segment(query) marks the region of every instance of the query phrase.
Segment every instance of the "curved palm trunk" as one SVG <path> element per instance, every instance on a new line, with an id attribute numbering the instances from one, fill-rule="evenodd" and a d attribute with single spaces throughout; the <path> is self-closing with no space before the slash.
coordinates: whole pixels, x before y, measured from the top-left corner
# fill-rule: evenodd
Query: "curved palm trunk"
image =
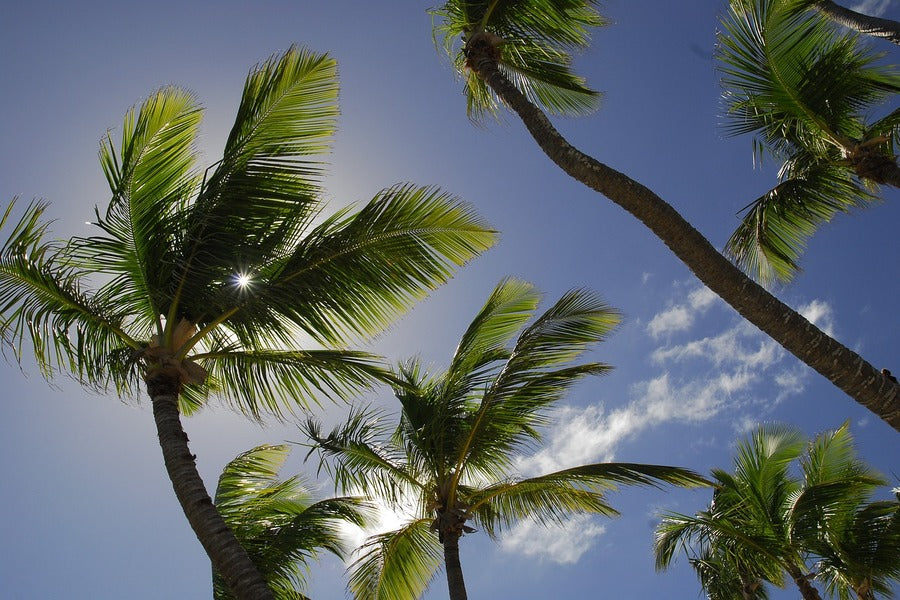
<path id="1" fill-rule="evenodd" d="M 160 444 L 163 454 L 165 466 L 180 504 L 191 526 L 211 560 L 215 570 L 221 573 L 235 597 L 241 600 L 273 600 L 273 596 L 266 583 L 215 507 L 197 470 L 194 458 L 188 447 L 188 439 L 181 425 L 177 402 L 180 375 L 161 369 L 146 377 L 147 388 L 152 404 Z"/>
<path id="2" fill-rule="evenodd" d="M 841 6 L 830 0 L 820 0 L 811 6 L 836 23 L 859 33 L 886 39 L 895 44 L 900 45 L 900 25 L 897 21 L 865 15 Z"/>
<path id="3" fill-rule="evenodd" d="M 445 532 L 443 542 L 444 558 L 449 590 L 450 600 L 467 600 L 467 593 L 465 587 L 459 554 L 459 544 L 460 534 L 455 532 Z"/>
<path id="4" fill-rule="evenodd" d="M 890 381 L 861 357 L 827 335 L 795 311 L 777 299 L 727 260 L 689 223 L 671 206 L 646 187 L 576 149 L 563 138 L 543 113 L 524 96 L 500 71 L 493 57 L 490 41 L 476 33 L 467 44 L 468 64 L 520 117 L 532 136 L 547 156 L 570 176 L 602 194 L 636 217 L 656 234 L 691 270 L 701 281 L 745 318 L 876 415 L 900 432 L 900 385 Z"/>

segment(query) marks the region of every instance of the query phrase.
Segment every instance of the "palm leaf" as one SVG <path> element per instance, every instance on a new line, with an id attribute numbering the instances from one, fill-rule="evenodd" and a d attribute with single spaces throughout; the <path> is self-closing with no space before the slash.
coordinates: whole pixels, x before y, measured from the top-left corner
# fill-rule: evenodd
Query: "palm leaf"
<path id="1" fill-rule="evenodd" d="M 279 600 L 297 597 L 306 585 L 307 563 L 323 549 L 344 559 L 346 551 L 340 525 L 347 522 L 361 527 L 365 522 L 366 505 L 356 498 L 335 498 L 314 502 L 298 477 L 278 482 L 277 475 L 289 453 L 289 447 L 264 445 L 241 454 L 227 465 L 220 476 L 214 503 L 234 533 L 269 583 Z M 218 574 L 214 574 L 214 597 L 220 600 L 232 598 Z"/>
<path id="2" fill-rule="evenodd" d="M 30 345 L 37 363 L 44 375 L 49 376 L 61 369 L 74 373 L 86 383 L 99 386 L 109 378 L 121 383 L 126 374 L 108 368 L 117 366 L 105 358 L 124 348 L 136 348 L 139 344 L 126 333 L 123 315 L 109 313 L 85 292 L 82 274 L 68 263 L 65 247 L 57 243 L 45 241 L 49 224 L 43 219 L 47 204 L 38 202 L 29 204 L 16 223 L 12 221 L 16 203 L 14 199 L 8 206 L 0 223 L 0 230 L 9 229 L 8 235 L 0 250 L 0 323 L 0 337 L 12 350 L 17 360 L 23 359 L 26 344 Z"/>
<path id="3" fill-rule="evenodd" d="M 480 525 L 492 537 L 503 527 L 507 527 L 519 519 L 530 517 L 542 524 L 561 524 L 574 513 L 590 513 L 612 516 L 619 514 L 606 500 L 603 495 L 605 491 L 615 489 L 617 484 L 660 487 L 662 483 L 691 487 L 710 485 L 709 481 L 689 470 L 675 467 L 629 463 L 598 463 L 585 465 L 531 478 L 485 487 L 466 495 L 464 500 Z"/>
<path id="4" fill-rule="evenodd" d="M 395 530 L 373 536 L 360 548 L 360 556 L 350 567 L 349 587 L 357 600 L 415 600 L 421 596 L 439 568 L 442 557 L 442 549 L 436 538 L 429 530 L 431 519 L 416 519 Z"/>

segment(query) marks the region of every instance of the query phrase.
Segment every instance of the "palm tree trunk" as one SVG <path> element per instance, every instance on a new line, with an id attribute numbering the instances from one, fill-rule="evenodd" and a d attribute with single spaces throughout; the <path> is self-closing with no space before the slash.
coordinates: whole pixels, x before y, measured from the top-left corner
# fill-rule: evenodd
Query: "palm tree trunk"
<path id="1" fill-rule="evenodd" d="M 810 582 L 809 577 L 805 576 L 799 569 L 793 568 L 788 570 L 789 574 L 792 578 L 797 586 L 804 600 L 822 600 L 818 591 Z"/>
<path id="2" fill-rule="evenodd" d="M 167 472 L 172 482 L 175 493 L 190 524 L 211 560 L 214 569 L 221 573 L 235 597 L 241 600 L 275 600 L 265 581 L 217 511 L 196 468 L 195 457 L 190 453 L 187 436 L 182 428 L 177 404 L 180 382 L 179 374 L 166 369 L 157 369 L 146 377 L 147 390 L 152 402 L 154 418 Z"/>
<path id="3" fill-rule="evenodd" d="M 468 64 L 522 120 L 532 136 L 547 156 L 570 176 L 602 194 L 636 217 L 656 234 L 691 270 L 701 281 L 745 318 L 895 429 L 900 432 L 900 385 L 890 381 L 861 357 L 827 335 L 795 311 L 770 294 L 727 260 L 689 223 L 671 206 L 643 185 L 581 152 L 566 141 L 540 110 L 534 105 L 501 73 L 493 56 L 491 42 L 481 34 L 475 34 L 467 43 Z"/>
<path id="4" fill-rule="evenodd" d="M 812 5 L 817 10 L 836 23 L 859 33 L 886 39 L 900 46 L 900 25 L 897 21 L 864 15 L 839 5 L 830 0 L 820 0 Z"/>
<path id="5" fill-rule="evenodd" d="M 467 600 L 467 594 L 464 582 L 462 569 L 459 556 L 459 543 L 460 533 L 451 531 L 444 533 L 443 545 L 445 566 L 449 590 L 450 600 Z"/>

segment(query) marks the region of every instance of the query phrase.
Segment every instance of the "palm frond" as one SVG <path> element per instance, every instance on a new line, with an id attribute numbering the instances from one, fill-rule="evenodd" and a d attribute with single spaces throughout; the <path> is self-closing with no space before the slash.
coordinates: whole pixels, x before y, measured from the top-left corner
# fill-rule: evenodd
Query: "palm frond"
<path id="1" fill-rule="evenodd" d="M 264 315 L 275 313 L 297 326 L 321 344 L 343 343 L 347 338 L 371 335 L 378 332 L 428 292 L 449 279 L 455 269 L 491 246 L 496 240 L 496 232 L 490 230 L 468 205 L 434 188 L 399 185 L 383 191 L 355 215 L 330 218 L 310 232 L 289 255 L 260 269 L 255 278 L 255 286 L 240 303 L 240 311 L 229 320 L 229 324 L 246 344 L 270 332 L 260 332 L 255 323 L 262 318 L 275 326 L 277 319 Z"/>
<path id="2" fill-rule="evenodd" d="M 725 252 L 740 268 L 766 285 L 790 281 L 800 270 L 799 259 L 805 249 L 808 240 L 823 223 L 830 222 L 835 215 L 871 204 L 876 198 L 860 185 L 844 167 L 821 163 L 808 166 L 792 160 L 785 165 L 786 179 L 748 206 L 740 225 L 726 243 Z"/>
<path id="3" fill-rule="evenodd" d="M 17 221 L 13 221 L 16 204 L 14 199 L 7 207 L 0 224 L 0 230 L 8 230 L 8 235 L 0 248 L 0 337 L 6 347 L 10 348 L 17 360 L 21 360 L 29 346 L 42 373 L 48 377 L 59 370 L 68 370 L 87 384 L 101 386 L 110 379 L 121 383 L 127 374 L 110 368 L 120 364 L 106 359 L 124 348 L 131 350 L 140 345 L 126 333 L 123 315 L 111 314 L 85 291 L 82 272 L 70 265 L 65 253 L 66 247 L 58 243 L 45 240 L 50 225 L 43 219 L 47 204 L 40 202 L 29 203 Z"/>
<path id="4" fill-rule="evenodd" d="M 71 254 L 81 268 L 111 276 L 113 281 L 106 285 L 106 301 L 118 310 L 147 319 L 155 318 L 166 301 L 163 292 L 167 290 L 176 259 L 175 254 L 179 228 L 183 225 L 187 204 L 197 191 L 199 177 L 195 171 L 196 143 L 202 110 L 193 94 L 176 88 L 162 88 L 146 99 L 138 109 L 133 108 L 126 114 L 118 148 L 109 135 L 101 144 L 100 159 L 112 192 L 112 198 L 104 214 L 97 213 L 95 224 L 104 234 L 83 238 L 73 238 Z"/>
<path id="5" fill-rule="evenodd" d="M 205 367 L 210 376 L 199 393 L 215 392 L 226 403 L 246 415 L 261 421 L 266 415 L 280 419 L 295 414 L 295 408 L 305 409 L 324 400 L 346 399 L 370 388 L 375 380 L 387 378 L 387 372 L 377 357 L 364 352 L 341 350 L 244 350 L 235 347 L 222 346 L 194 355 L 190 358 Z"/>
<path id="6" fill-rule="evenodd" d="M 347 420 L 325 435 L 318 420 L 309 417 L 299 428 L 311 443 L 307 458 L 316 451 L 320 456 L 319 469 L 324 469 L 334 481 L 337 489 L 350 490 L 394 502 L 410 493 L 421 492 L 423 486 L 408 469 L 405 454 L 391 445 L 381 443 L 389 436 L 385 427 L 379 422 L 381 415 L 376 412 L 354 409 Z"/>
<path id="7" fill-rule="evenodd" d="M 295 244 L 300 233 L 308 226 L 320 207 L 318 192 L 323 166 L 317 157 L 329 149 L 337 117 L 337 85 L 335 61 L 326 55 L 318 55 L 293 46 L 287 51 L 255 67 L 247 78 L 235 123 L 227 141 L 223 157 L 209 175 L 184 227 L 186 231 L 179 243 L 180 260 L 175 277 L 181 290 L 182 302 L 209 295 L 210 288 L 223 287 L 236 274 L 276 259 Z M 217 315 L 216 307 L 186 305 L 181 312 L 197 317 L 210 311 Z"/>
<path id="8" fill-rule="evenodd" d="M 416 600 L 422 595 L 437 571 L 443 556 L 441 547 L 435 535 L 429 531 L 430 519 L 416 519 L 398 529 L 373 536 L 360 548 L 360 557 L 350 567 L 349 587 L 356 600 Z"/>
<path id="9" fill-rule="evenodd" d="M 277 475 L 289 453 L 289 447 L 265 445 L 241 454 L 228 464 L 220 477 L 215 497 L 215 504 L 229 526 L 276 593 L 279 600 L 293 597 L 306 587 L 307 563 L 324 550 L 344 559 L 347 551 L 340 524 L 348 523 L 360 526 L 365 524 L 367 505 L 358 498 L 334 498 L 315 502 L 297 476 L 279 482 Z M 232 597 L 215 573 L 214 597 L 220 600 Z"/>
<path id="10" fill-rule="evenodd" d="M 562 524 L 570 515 L 578 513 L 590 513 L 612 516 L 619 514 L 605 499 L 604 493 L 621 485 L 637 485 L 659 487 L 664 483 L 687 487 L 711 485 L 709 481 L 689 470 L 677 467 L 628 463 L 596 463 L 572 468 L 518 481 L 505 482 L 475 490 L 464 498 L 466 504 L 487 533 L 493 537 L 502 527 L 507 527 L 519 519 L 530 517 L 542 524 Z"/>

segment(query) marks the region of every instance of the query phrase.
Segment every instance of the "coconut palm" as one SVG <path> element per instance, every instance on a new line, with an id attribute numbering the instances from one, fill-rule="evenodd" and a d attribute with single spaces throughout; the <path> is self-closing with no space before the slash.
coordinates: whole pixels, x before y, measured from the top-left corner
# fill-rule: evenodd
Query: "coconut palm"
<path id="1" fill-rule="evenodd" d="M 459 538 L 478 527 L 492 538 L 520 519 L 532 518 L 543 524 L 560 524 L 576 513 L 617 514 L 602 494 L 616 484 L 657 485 L 662 482 L 688 486 L 704 484 L 703 478 L 677 467 L 623 463 L 588 464 L 532 477 L 521 477 L 514 469 L 518 456 L 540 441 L 539 427 L 549 423 L 548 411 L 574 383 L 586 376 L 603 374 L 611 367 L 597 362 L 571 364 L 592 344 L 602 340 L 619 322 L 619 315 L 593 294 L 582 290 L 571 291 L 526 327 L 538 307 L 539 295 L 531 284 L 511 279 L 500 282 L 466 330 L 446 370 L 429 374 L 415 359 L 399 366 L 395 395 L 401 404 L 399 423 L 393 429 L 379 424 L 377 414 L 355 411 L 347 422 L 324 435 L 318 422 L 310 420 L 304 429 L 340 489 L 359 490 L 390 505 L 410 507 L 409 519 L 400 528 L 369 538 L 352 569 L 350 587 L 357 598 L 398 600 L 416 598 L 424 591 L 443 559 L 452 600 L 467 598 L 459 555 Z"/>
<path id="2" fill-rule="evenodd" d="M 740 267 L 766 282 L 787 281 L 799 271 L 798 260 L 808 239 L 819 225 L 830 220 L 838 213 L 869 205 L 878 198 L 872 190 L 880 184 L 900 187 L 900 167 L 897 163 L 896 146 L 900 139 L 900 109 L 877 120 L 871 117 L 879 105 L 900 91 L 900 72 L 874 64 L 878 56 L 853 34 L 839 34 L 830 22 L 815 12 L 797 11 L 787 0 L 731 0 L 731 13 L 723 19 L 724 33 L 719 37 L 719 53 L 730 134 L 754 133 L 757 151 L 767 150 L 781 163 L 780 184 L 747 207 L 741 224 L 726 245 L 726 251 Z"/>
<path id="3" fill-rule="evenodd" d="M 341 530 L 342 525 L 364 526 L 367 507 L 359 498 L 341 497 L 315 501 L 298 476 L 279 481 L 278 474 L 290 452 L 288 445 L 263 445 L 243 453 L 227 464 L 220 476 L 214 498 L 216 507 L 267 582 L 277 600 L 303 600 L 309 560 L 317 558 L 320 551 L 327 551 L 343 559 L 347 557 L 346 542 Z M 218 572 L 213 573 L 213 595 L 216 600 L 234 599 Z"/>
<path id="4" fill-rule="evenodd" d="M 345 210 L 323 218 L 319 183 L 323 170 L 319 157 L 328 149 L 337 117 L 335 61 L 328 57 L 293 48 L 253 68 L 246 81 L 238 113 L 221 159 L 204 171 L 197 169 L 196 140 L 202 110 L 193 94 L 176 88 L 162 88 L 126 114 L 119 143 L 107 136 L 99 155 L 113 195 L 105 211 L 95 210 L 98 235 L 64 242 L 49 240 L 44 201 L 31 203 L 16 220 L 18 206 L 11 202 L 0 223 L 7 236 L 0 249 L 0 335 L 21 361 L 28 347 L 45 375 L 67 370 L 86 385 L 105 390 L 113 385 L 122 397 L 136 397 L 143 382 L 151 401 L 167 471 L 185 514 L 217 570 L 238 598 L 272 598 L 264 582 L 215 509 L 199 475 L 180 420 L 215 395 L 252 418 L 281 417 L 315 398 L 339 398 L 362 389 L 384 371 L 369 354 L 342 349 L 353 339 L 379 331 L 428 290 L 445 281 L 456 267 L 491 245 L 495 236 L 466 206 L 436 189 L 399 185 L 383 191 L 356 213 Z"/>
<path id="5" fill-rule="evenodd" d="M 847 424 L 832 432 L 826 432 L 817 437 L 801 460 L 803 490 L 819 490 L 804 495 L 803 502 L 798 501 L 795 512 L 804 516 L 794 525 L 794 534 L 816 559 L 817 579 L 824 581 L 826 592 L 843 600 L 873 600 L 877 597 L 892 597 L 892 584 L 900 580 L 900 497 L 887 501 L 871 501 L 872 492 L 888 483 L 857 458 L 849 428 Z"/>
<path id="6" fill-rule="evenodd" d="M 818 11 L 837 24 L 859 33 L 885 39 L 900 46 L 900 24 L 896 21 L 864 14 L 838 4 L 830 0 L 792 0 L 801 8 L 811 8 Z"/>
<path id="7" fill-rule="evenodd" d="M 900 387 L 853 351 L 836 341 L 748 277 L 720 253 L 670 205 L 645 186 L 575 148 L 553 127 L 543 110 L 556 114 L 582 114 L 596 105 L 597 94 L 570 70 L 572 52 L 587 47 L 589 29 L 604 22 L 592 0 L 449 0 L 435 10 L 435 38 L 442 41 L 457 69 L 464 75 L 469 115 L 477 119 L 499 110 L 501 102 L 516 113 L 544 153 L 567 174 L 621 206 L 648 227 L 708 287 L 754 325 L 900 432 Z"/>
<path id="8" fill-rule="evenodd" d="M 761 427 L 750 439 L 739 444 L 732 473 L 717 469 L 712 472 L 717 485 L 710 508 L 693 516 L 667 514 L 658 527 L 655 547 L 657 568 L 666 569 L 680 547 L 691 557 L 712 555 L 744 579 L 783 585 L 784 574 L 788 575 L 806 600 L 819 599 L 820 595 L 812 583 L 814 575 L 831 582 L 835 578 L 851 578 L 860 590 L 866 585 L 879 591 L 889 588 L 887 582 L 896 572 L 896 553 L 882 555 L 889 567 L 869 559 L 862 547 L 850 550 L 853 542 L 846 524 L 855 520 L 862 499 L 885 481 L 855 458 L 852 449 L 852 438 L 846 425 L 835 431 L 822 434 L 810 444 L 798 430 L 777 426 Z M 828 574 L 822 563 L 817 571 L 809 569 L 810 561 L 825 551 L 837 556 L 840 547 L 848 557 L 845 569 L 831 560 Z M 868 544 L 890 552 L 894 543 L 873 529 Z M 870 566 L 865 584 L 858 574 L 863 563 Z M 803 478 L 791 474 L 791 467 L 802 466 Z"/>

